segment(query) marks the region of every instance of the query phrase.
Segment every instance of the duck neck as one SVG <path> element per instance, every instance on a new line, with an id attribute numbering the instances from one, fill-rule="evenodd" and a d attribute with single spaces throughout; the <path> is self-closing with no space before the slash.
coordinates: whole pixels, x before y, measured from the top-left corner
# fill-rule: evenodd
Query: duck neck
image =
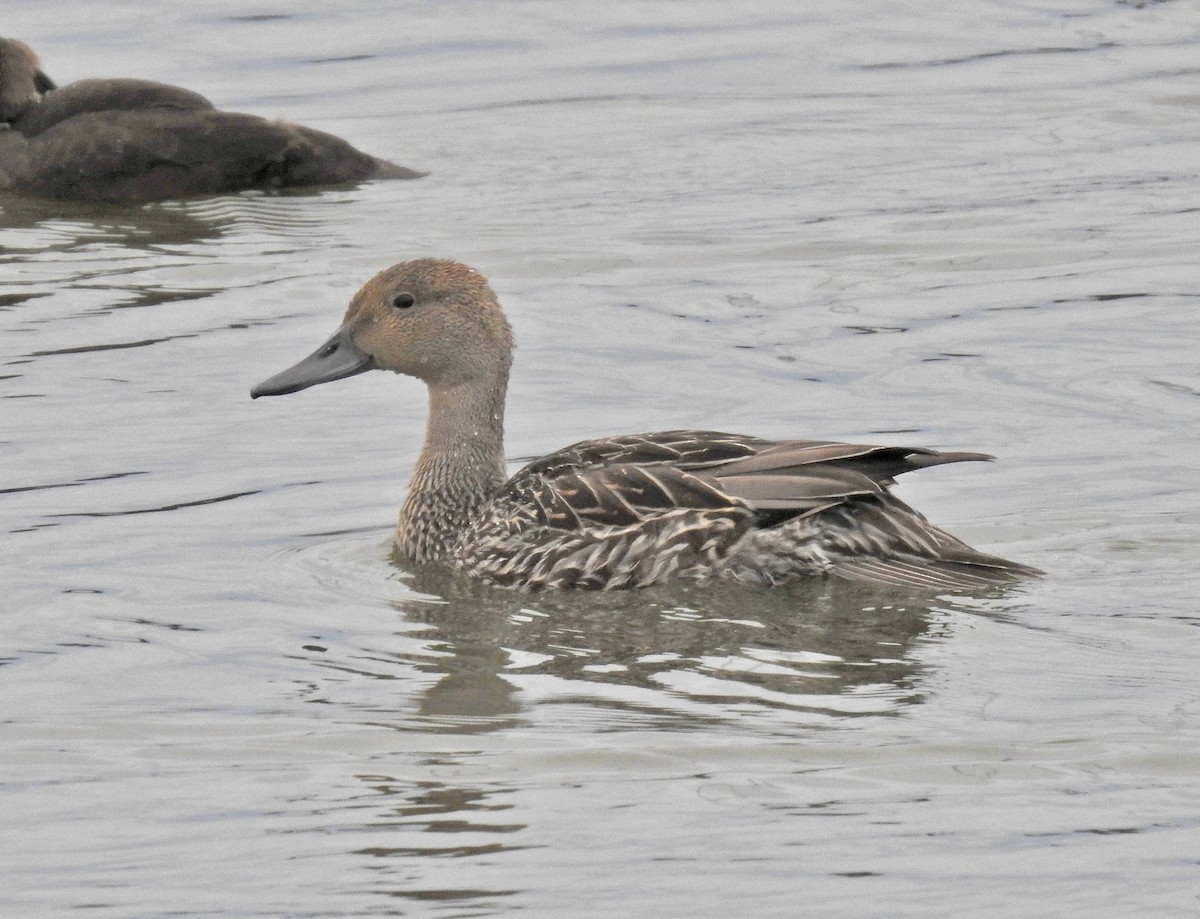
<path id="1" fill-rule="evenodd" d="M 506 480 L 503 446 L 503 416 L 508 374 L 502 373 L 486 387 L 475 383 L 446 386 L 429 385 L 429 413 L 425 439 L 399 518 L 395 541 L 401 553 L 418 562 L 444 560 L 487 501 L 497 493 Z"/>

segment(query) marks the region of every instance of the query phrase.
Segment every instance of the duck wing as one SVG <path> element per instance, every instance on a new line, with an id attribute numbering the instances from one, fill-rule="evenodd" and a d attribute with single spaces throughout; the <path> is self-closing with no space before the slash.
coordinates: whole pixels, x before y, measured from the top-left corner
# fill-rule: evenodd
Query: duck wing
<path id="1" fill-rule="evenodd" d="M 743 500 L 757 512 L 759 525 L 740 543 L 727 565 L 727 573 L 746 580 L 773 583 L 803 573 L 823 573 L 852 580 L 923 589 L 972 589 L 1009 582 L 1018 577 L 1038 576 L 1043 572 L 975 549 L 936 526 L 887 490 L 900 474 L 938 465 L 994 459 L 986 453 L 940 452 L 924 448 L 857 445 L 834 442 L 793 442 L 772 443 L 752 456 L 723 464 L 710 472 L 724 493 Z M 796 489 L 811 506 L 796 502 Z"/>
<path id="2" fill-rule="evenodd" d="M 589 523 L 624 524 L 663 510 L 684 507 L 709 509 L 733 506 L 763 512 L 813 512 L 853 498 L 882 495 L 898 474 L 930 466 L 963 461 L 991 460 L 989 455 L 977 453 L 943 453 L 923 448 L 887 447 L 824 441 L 770 441 L 750 436 L 703 430 L 678 430 L 583 441 L 529 463 L 505 487 L 513 495 L 524 493 L 544 512 L 545 524 L 575 527 Z M 779 514 L 765 514 L 777 523 Z"/>
<path id="3" fill-rule="evenodd" d="M 724 468 L 731 475 L 818 465 L 858 470 L 882 483 L 904 472 L 952 462 L 990 460 L 990 455 L 980 453 L 940 452 L 925 448 L 893 447 L 810 440 L 772 441 L 752 436 L 705 430 L 676 430 L 613 437 L 579 442 L 531 462 L 519 474 L 551 475 L 563 469 L 583 469 L 615 464 L 653 465 L 668 464 L 687 470 Z"/>
<path id="4" fill-rule="evenodd" d="M 553 476 L 565 471 L 577 471 L 613 465 L 672 465 L 681 469 L 698 469 L 752 456 L 773 443 L 759 438 L 713 431 L 693 430 L 672 431 L 625 435 L 579 442 L 530 462 L 514 478 L 526 476 Z"/>

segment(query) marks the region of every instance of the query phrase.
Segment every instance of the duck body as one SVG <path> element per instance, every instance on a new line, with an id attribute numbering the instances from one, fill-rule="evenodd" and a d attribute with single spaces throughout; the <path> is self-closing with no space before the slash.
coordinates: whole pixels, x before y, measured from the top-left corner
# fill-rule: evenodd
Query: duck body
<path id="1" fill-rule="evenodd" d="M 507 587 L 617 589 L 651 586 L 679 578 L 725 578 L 756 585 L 773 585 L 813 575 L 928 589 L 973 589 L 1040 573 L 1035 569 L 975 550 L 932 524 L 889 491 L 896 475 L 934 465 L 990 459 L 988 455 L 822 441 L 777 441 L 713 431 L 678 430 L 583 441 L 536 460 L 506 479 L 503 452 L 503 414 L 512 346 L 510 329 L 489 286 L 480 274 L 456 262 L 424 258 L 382 271 L 356 295 L 337 334 L 307 359 L 256 386 L 251 396 L 281 395 L 378 367 L 424 379 L 431 403 L 426 436 L 396 528 L 397 551 L 414 562 L 449 564 L 476 578 Z"/>
<path id="2" fill-rule="evenodd" d="M 535 589 L 548 587 L 625 588 L 652 586 L 676 578 L 720 577 L 768 587 L 803 576 L 828 575 L 914 587 L 975 587 L 1004 580 L 1023 567 L 973 549 L 933 525 L 887 490 L 898 473 L 946 463 L 990 459 L 987 455 L 816 441 L 775 441 L 715 431 L 683 430 L 614 437 L 578 443 L 525 466 L 486 503 L 447 553 L 455 565 L 475 576 L 499 584 Z"/>
<path id="3" fill-rule="evenodd" d="M 137 79 L 88 79 L 59 88 L 42 72 L 28 47 L 8 39 L 0 39 L 0 112 L 9 128 L 0 139 L 0 191 L 64 200 L 136 202 L 241 191 L 340 184 L 375 178 L 417 178 L 422 174 L 363 153 L 336 136 L 298 125 L 218 110 L 204 96 L 179 87 Z"/>

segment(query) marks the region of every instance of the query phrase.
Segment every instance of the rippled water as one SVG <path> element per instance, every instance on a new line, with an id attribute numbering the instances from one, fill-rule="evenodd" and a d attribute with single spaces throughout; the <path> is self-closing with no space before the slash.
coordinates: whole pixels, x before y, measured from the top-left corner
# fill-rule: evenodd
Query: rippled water
<path id="1" fill-rule="evenodd" d="M 282 4 L 205 3 L 6 5 L 3 32 L 33 44 L 56 81 L 129 74 L 186 84 L 228 108 L 289 118 L 341 134 L 365 150 L 432 173 L 425 180 L 281 197 L 250 195 L 125 209 L 0 200 L 0 561 L 6 600 L 0 634 L 0 913 L 32 917 L 86 910 L 92 916 L 969 916 L 1196 915 L 1200 886 L 1197 432 L 1197 203 L 1200 193 L 1196 2 L 739 3 Z M 280 400 L 250 403 L 248 388 L 324 341 L 358 283 L 388 263 L 422 254 L 458 257 L 489 274 L 518 332 L 507 447 L 514 462 L 589 435 L 694 425 L 781 436 L 845 437 L 995 452 L 996 465 L 930 470 L 899 491 L 968 542 L 1048 569 L 1047 579 L 993 596 L 924 598 L 830 582 L 768 592 L 698 586 L 617 596 L 509 594 L 390 564 L 388 535 L 423 429 L 424 397 L 415 382 L 370 374 Z"/>

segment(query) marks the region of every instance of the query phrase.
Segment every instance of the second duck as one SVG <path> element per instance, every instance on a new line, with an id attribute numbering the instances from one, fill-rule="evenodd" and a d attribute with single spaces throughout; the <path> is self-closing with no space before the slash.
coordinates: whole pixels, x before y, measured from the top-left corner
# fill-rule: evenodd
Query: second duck
<path id="1" fill-rule="evenodd" d="M 0 191 L 43 198 L 88 201 L 133 202 L 219 194 L 252 189 L 272 189 L 352 183 L 366 179 L 417 178 L 424 174 L 361 152 L 340 138 L 308 127 L 218 110 L 202 95 L 179 87 L 137 79 L 86 79 L 58 88 L 42 69 L 36 54 L 23 42 L 0 38 L 0 122 L 9 129 L 0 133 Z"/>

